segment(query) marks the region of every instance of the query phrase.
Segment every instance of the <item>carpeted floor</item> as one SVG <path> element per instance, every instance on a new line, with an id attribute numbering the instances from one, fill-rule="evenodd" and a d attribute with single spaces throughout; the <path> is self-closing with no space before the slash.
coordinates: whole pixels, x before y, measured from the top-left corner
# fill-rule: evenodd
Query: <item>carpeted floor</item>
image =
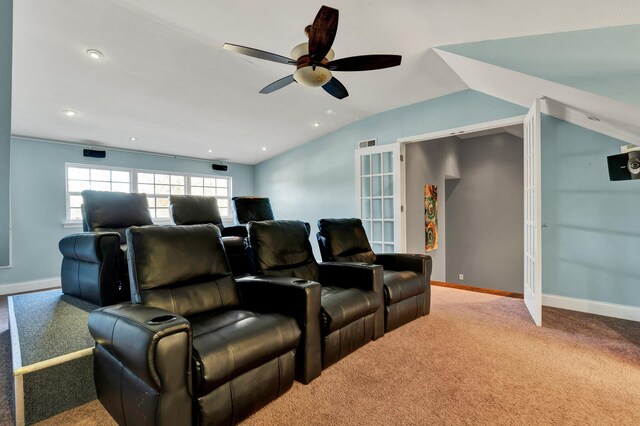
<path id="1" fill-rule="evenodd" d="M 434 286 L 431 315 L 411 323 L 366 346 L 323 372 L 322 376 L 309 385 L 295 384 L 292 390 L 245 421 L 244 425 L 388 425 L 529 424 L 640 425 L 640 323 L 631 322 L 549 308 L 544 309 L 544 327 L 533 326 L 521 300 Z M 39 425 L 76 424 L 85 425 L 113 424 L 98 402 L 92 402 L 45 421 Z M 0 360 L 1 376 L 6 376 L 7 363 L 4 357 Z"/>

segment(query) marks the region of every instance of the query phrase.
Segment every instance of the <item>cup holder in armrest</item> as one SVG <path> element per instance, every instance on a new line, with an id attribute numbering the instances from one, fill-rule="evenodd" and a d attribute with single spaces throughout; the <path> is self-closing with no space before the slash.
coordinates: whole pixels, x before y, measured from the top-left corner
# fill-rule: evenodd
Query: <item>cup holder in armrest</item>
<path id="1" fill-rule="evenodd" d="M 152 325 L 156 325 L 165 324 L 173 321 L 177 319 L 177 317 L 173 315 L 164 315 L 156 317 L 155 317 L 148 321 L 147 320 L 147 324 Z"/>
<path id="2" fill-rule="evenodd" d="M 310 281 L 302 279 L 297 279 L 299 280 L 294 280 L 293 283 L 296 284 L 305 284 L 310 282 Z"/>

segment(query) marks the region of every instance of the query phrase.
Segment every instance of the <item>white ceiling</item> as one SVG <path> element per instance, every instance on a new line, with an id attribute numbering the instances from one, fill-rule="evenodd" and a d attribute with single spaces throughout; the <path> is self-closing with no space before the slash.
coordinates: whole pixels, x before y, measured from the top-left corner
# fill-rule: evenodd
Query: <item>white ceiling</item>
<path id="1" fill-rule="evenodd" d="M 638 0 L 614 0 L 604 3 L 598 0 L 486 0 L 367 0 L 336 0 L 327 4 L 340 10 L 340 23 L 334 46 L 337 58 L 361 54 L 383 53 L 404 55 L 401 67 L 371 72 L 336 73 L 351 95 L 340 102 L 321 90 L 292 85 L 268 95 L 257 94 L 262 87 L 294 71 L 293 67 L 253 59 L 222 50 L 223 42 L 240 44 L 288 56 L 291 47 L 305 40 L 303 28 L 311 23 L 323 1 L 285 0 L 281 1 L 145 0 L 18 0 L 14 2 L 14 51 L 12 133 L 21 136 L 68 141 L 94 146 L 106 146 L 254 164 L 372 114 L 462 90 L 468 87 L 430 47 L 465 42 L 637 23 L 640 12 Z M 91 61 L 84 52 L 91 47 L 102 51 L 105 57 L 99 62 Z M 75 109 L 79 115 L 69 119 L 60 112 L 64 109 Z M 332 116 L 324 113 L 329 109 L 336 111 Z"/>

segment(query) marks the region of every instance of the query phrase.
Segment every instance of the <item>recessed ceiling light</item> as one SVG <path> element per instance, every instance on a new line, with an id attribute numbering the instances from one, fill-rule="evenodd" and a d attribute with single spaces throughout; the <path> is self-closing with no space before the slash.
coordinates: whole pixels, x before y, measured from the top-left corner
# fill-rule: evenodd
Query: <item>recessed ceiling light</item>
<path id="1" fill-rule="evenodd" d="M 136 137 L 130 137 L 130 141 L 134 142 L 138 139 Z"/>
<path id="2" fill-rule="evenodd" d="M 267 149 L 267 147 L 262 147 L 262 151 L 266 151 Z"/>
<path id="3" fill-rule="evenodd" d="M 592 121 L 597 121 L 595 122 L 601 121 L 598 117 L 592 116 L 587 116 L 588 119 Z"/>
<path id="4" fill-rule="evenodd" d="M 99 60 L 103 58 L 103 53 L 98 50 L 94 49 L 88 49 L 86 52 L 88 56 L 92 59 L 97 60 Z"/>
<path id="5" fill-rule="evenodd" d="M 69 117 L 73 117 L 77 115 L 77 112 L 76 112 L 72 110 L 66 109 L 62 111 L 63 113 L 64 114 Z"/>
<path id="6" fill-rule="evenodd" d="M 336 113 L 337 112 L 332 109 L 327 109 L 325 112 L 326 115 L 335 115 Z"/>
<path id="7" fill-rule="evenodd" d="M 314 128 L 315 127 L 319 127 L 320 125 L 320 123 L 316 122 L 312 124 Z"/>
<path id="8" fill-rule="evenodd" d="M 211 153 L 214 151 L 211 149 L 209 149 L 208 152 Z"/>

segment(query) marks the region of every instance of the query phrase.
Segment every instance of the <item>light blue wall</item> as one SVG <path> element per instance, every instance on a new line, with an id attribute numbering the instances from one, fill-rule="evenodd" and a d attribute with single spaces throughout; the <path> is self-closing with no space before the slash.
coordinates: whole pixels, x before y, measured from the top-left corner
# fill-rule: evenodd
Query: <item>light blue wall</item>
<path id="1" fill-rule="evenodd" d="M 11 113 L 12 57 L 12 21 L 13 17 L 12 6 L 12 0 L 0 0 L 0 266 L 4 266 L 10 263 L 9 247 L 10 229 L 9 191 L 10 157 Z"/>
<path id="2" fill-rule="evenodd" d="M 81 231 L 81 229 L 65 229 L 62 225 L 65 219 L 65 163 L 79 163 L 192 173 L 213 174 L 211 163 L 146 154 L 107 150 L 107 159 L 90 159 L 82 156 L 82 146 L 75 146 L 13 138 L 11 154 L 12 203 L 14 242 L 14 260 L 12 268 L 0 270 L 0 284 L 20 282 L 58 277 L 62 258 L 58 250 L 58 242 L 64 235 Z M 234 195 L 254 194 L 254 167 L 230 163 L 228 172 L 214 172 L 217 174 L 231 176 Z"/>
<path id="3" fill-rule="evenodd" d="M 636 306 L 640 306 L 640 275 L 639 271 L 640 247 L 640 181 L 609 182 L 606 156 L 619 153 L 621 145 L 625 143 L 551 117 L 543 117 L 542 171 L 542 204 L 543 222 L 549 226 L 543 229 L 543 289 L 545 293 Z"/>
<path id="4" fill-rule="evenodd" d="M 312 224 L 312 229 L 315 234 L 317 220 L 324 217 L 352 217 L 356 215 L 354 162 L 357 143 L 363 140 L 377 138 L 379 144 L 393 143 L 399 138 L 524 114 L 524 108 L 472 90 L 471 89 L 375 115 L 356 122 L 256 166 L 256 193 L 270 197 L 276 218 L 305 220 Z M 316 257 L 320 259 L 317 244 L 313 242 Z"/>
<path id="5" fill-rule="evenodd" d="M 557 33 L 468 43 L 438 48 L 457 54 L 559 83 L 629 103 L 640 104 L 640 25 L 625 26 Z"/>

